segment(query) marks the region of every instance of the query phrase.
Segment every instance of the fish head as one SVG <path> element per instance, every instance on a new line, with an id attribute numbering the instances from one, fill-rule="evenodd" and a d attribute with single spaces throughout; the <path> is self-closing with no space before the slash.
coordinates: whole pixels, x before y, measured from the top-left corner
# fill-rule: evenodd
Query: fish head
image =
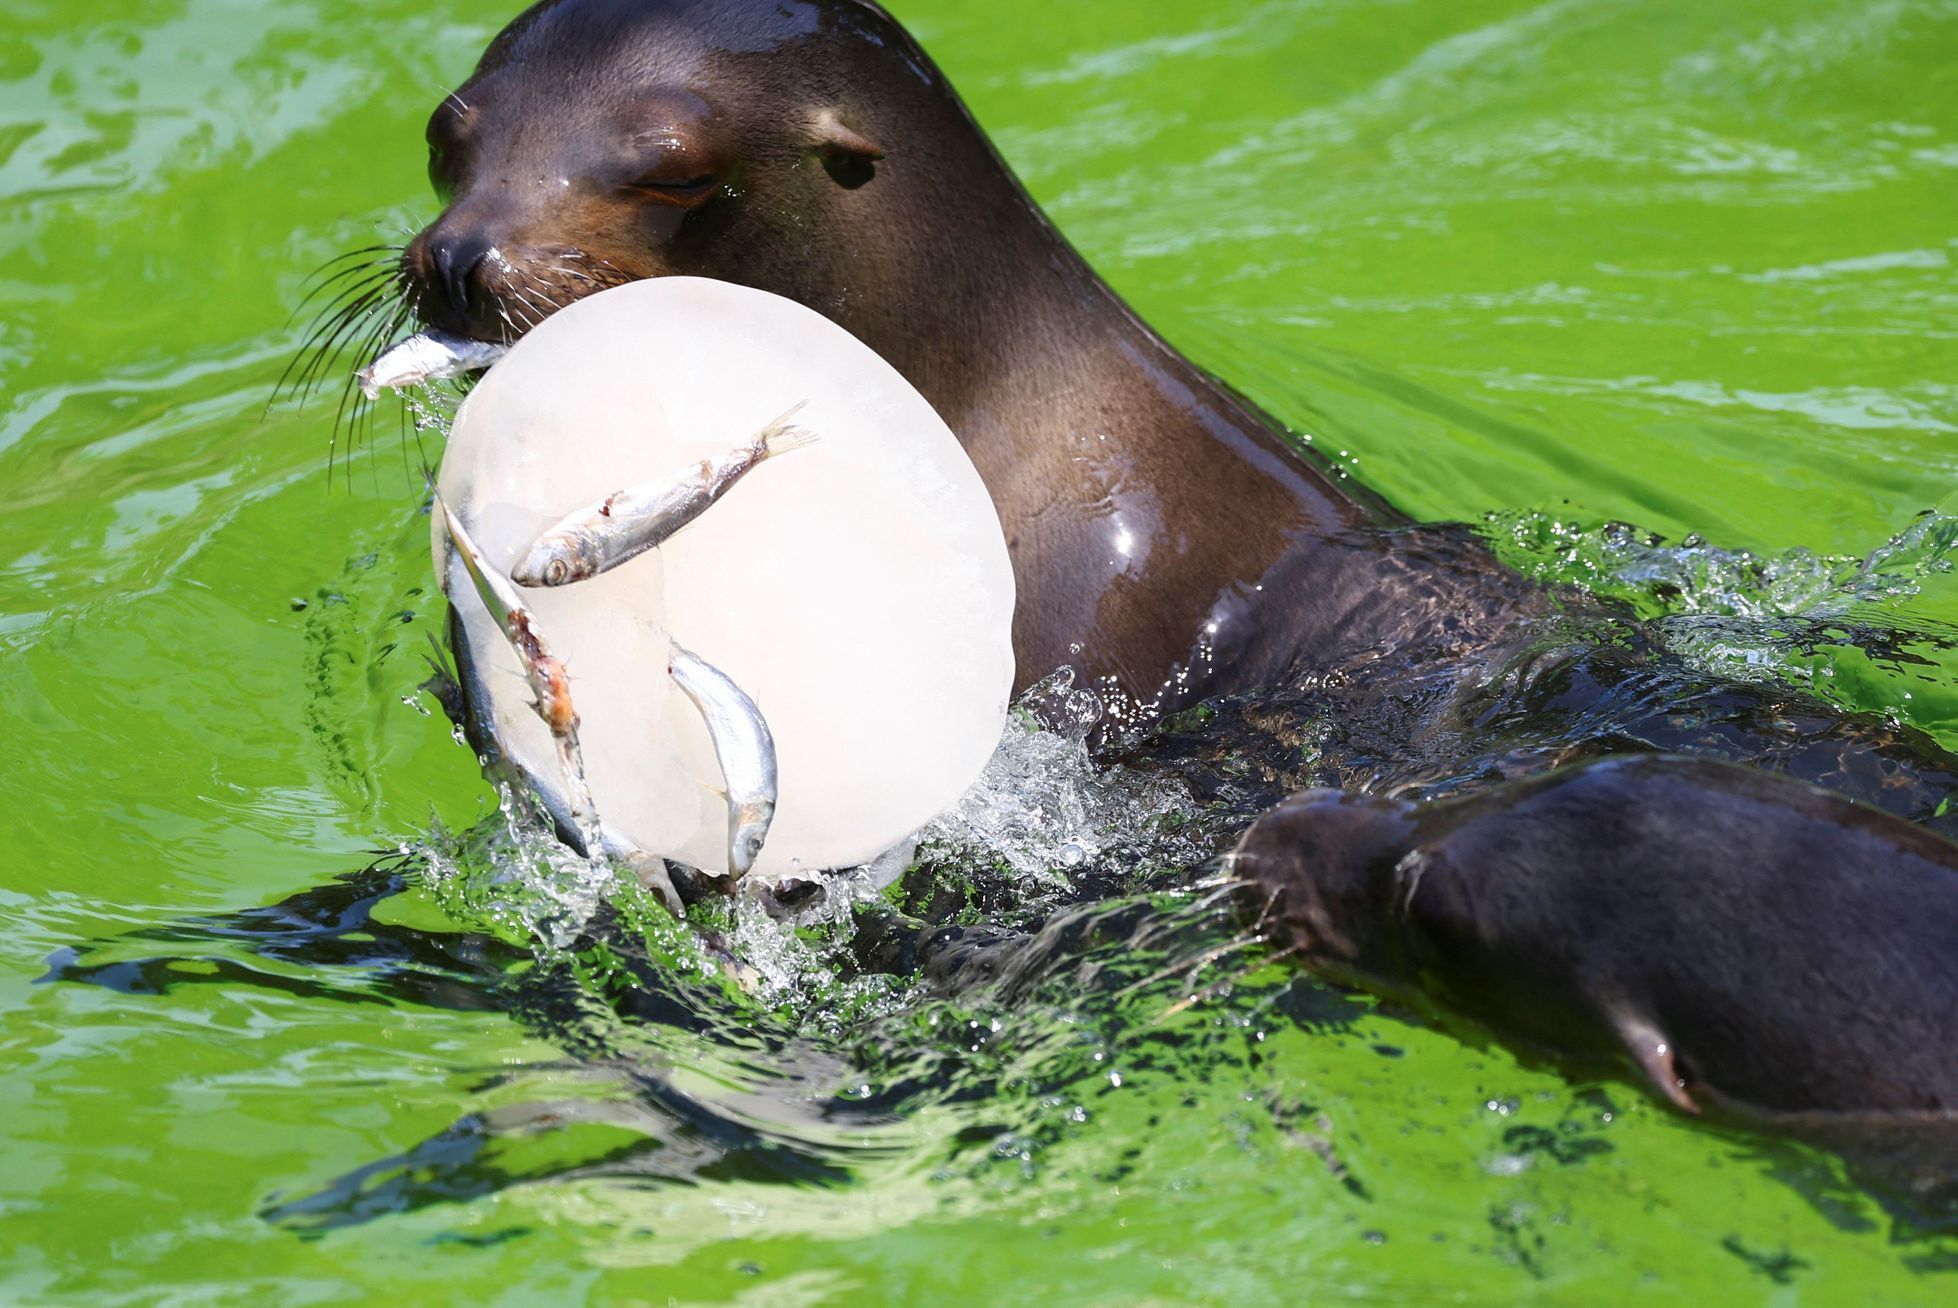
<path id="1" fill-rule="evenodd" d="M 548 533 L 539 539 L 513 568 L 509 576 L 518 585 L 531 588 L 563 586 L 595 576 L 601 570 L 602 556 L 599 544 L 588 532 L 568 529 Z"/>
<path id="2" fill-rule="evenodd" d="M 776 806 L 771 801 L 760 800 L 731 806 L 729 813 L 729 866 L 731 874 L 737 878 L 746 876 L 753 867 L 764 845 Z"/>

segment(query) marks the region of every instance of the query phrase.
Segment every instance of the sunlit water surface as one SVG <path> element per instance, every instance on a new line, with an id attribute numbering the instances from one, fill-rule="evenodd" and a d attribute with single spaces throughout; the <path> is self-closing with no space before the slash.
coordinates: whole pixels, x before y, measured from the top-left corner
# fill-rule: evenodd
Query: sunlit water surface
<path id="1" fill-rule="evenodd" d="M 1576 1083 L 1463 1033 L 1302 980 L 1249 944 L 1205 860 L 1282 777 L 1250 758 L 1235 802 L 1197 806 L 1173 776 L 1093 765 L 1069 732 L 1016 726 L 984 784 L 928 835 L 916 870 L 876 901 L 997 930 L 1042 928 L 987 984 L 944 994 L 861 966 L 881 946 L 834 894 L 790 931 L 751 906 L 717 921 L 738 975 L 627 889 L 568 857 L 502 803 L 418 687 L 442 609 L 429 581 L 419 465 L 440 443 L 386 423 L 327 471 L 331 407 L 265 406 L 300 332 L 285 321 L 313 267 L 427 217 L 420 121 L 508 13 L 420 1 L 111 0 L 85 7 L 12 4 L 0 28 L 0 768 L 11 799 L 0 885 L 0 1300 L 47 1303 L 848 1300 L 1602 1302 L 1661 1293 L 1706 1301 L 1925 1302 L 1950 1294 L 1958 1244 L 1897 1225 L 1827 1159 L 1682 1123 L 1621 1082 Z M 1958 510 L 1958 6 L 1944 1 L 1279 3 L 1225 7 L 896 3 L 1062 228 L 1152 323 L 1359 479 L 1418 517 L 1477 522 L 1516 565 L 1627 599 L 1690 663 L 1731 678 L 1782 680 L 1958 741 L 1952 510 Z M 1865 652 L 1852 634 L 1873 625 L 1900 633 Z"/>

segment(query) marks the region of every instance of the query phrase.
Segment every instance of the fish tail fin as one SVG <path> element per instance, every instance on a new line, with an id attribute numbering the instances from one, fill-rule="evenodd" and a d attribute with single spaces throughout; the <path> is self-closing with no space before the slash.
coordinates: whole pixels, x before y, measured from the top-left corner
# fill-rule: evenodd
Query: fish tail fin
<path id="1" fill-rule="evenodd" d="M 763 428 L 757 435 L 757 441 L 762 445 L 768 456 L 774 456 L 811 445 L 821 439 L 819 433 L 794 424 L 793 419 L 806 406 L 807 400 L 797 403 Z"/>

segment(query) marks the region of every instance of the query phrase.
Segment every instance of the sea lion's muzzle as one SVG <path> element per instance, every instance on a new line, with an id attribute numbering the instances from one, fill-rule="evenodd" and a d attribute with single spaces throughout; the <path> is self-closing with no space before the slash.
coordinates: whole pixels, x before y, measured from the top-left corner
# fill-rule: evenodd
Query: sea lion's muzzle
<path id="1" fill-rule="evenodd" d="M 457 335 L 499 341 L 508 339 L 505 309 L 495 291 L 481 280 L 493 255 L 501 260 L 496 241 L 485 226 L 454 220 L 446 213 L 409 242 L 401 257 L 404 291 L 414 314 L 427 326 Z"/>
<path id="2" fill-rule="evenodd" d="M 426 327 L 483 341 L 510 344 L 558 309 L 588 294 L 644 276 L 645 270 L 589 253 L 584 248 L 555 241 L 534 246 L 511 224 L 480 221 L 456 205 L 412 240 L 401 255 L 402 291 L 416 318 Z"/>
<path id="3" fill-rule="evenodd" d="M 471 284 L 476 272 L 495 248 L 492 242 L 480 232 L 462 233 L 442 231 L 438 226 L 416 242 L 424 251 L 428 267 L 423 276 L 423 282 L 440 293 L 432 301 L 439 313 L 457 323 L 473 320 L 471 302 L 473 298 Z M 439 327 L 450 323 L 433 323 Z"/>

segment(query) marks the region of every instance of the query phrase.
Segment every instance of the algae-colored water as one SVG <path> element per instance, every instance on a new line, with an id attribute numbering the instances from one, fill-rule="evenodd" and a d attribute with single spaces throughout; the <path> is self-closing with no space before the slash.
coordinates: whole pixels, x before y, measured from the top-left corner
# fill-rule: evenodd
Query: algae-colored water
<path id="1" fill-rule="evenodd" d="M 471 825 L 494 799 L 441 720 L 410 705 L 441 602 L 429 589 L 417 453 L 389 424 L 327 476 L 331 409 L 265 405 L 299 334 L 285 323 L 309 271 L 340 250 L 399 237 L 427 215 L 420 122 L 515 6 L 379 0 L 12 0 L 0 28 L 0 923 L 0 1301 L 24 1303 L 1084 1302 L 1942 1302 L 1958 1291 L 1951 1239 L 1910 1236 L 1820 1160 L 1680 1123 L 1622 1084 L 1586 1085 L 1264 967 L 1209 1002 L 1175 1010 L 1180 981 L 842 1011 L 819 998 L 767 1013 L 589 1026 L 508 998 L 602 992 L 603 975 L 525 990 L 548 966 L 412 886 L 339 935 L 296 912 L 246 928 L 231 913 L 332 884 L 395 845 Z M 1915 633 L 1914 662 L 1779 645 L 1773 623 L 1721 628 L 1706 657 L 1775 672 L 1958 740 L 1958 670 L 1941 651 L 1958 599 L 1935 542 L 1913 536 L 1869 577 L 1852 567 L 1958 488 L 1958 5 L 1944 0 L 1280 0 L 1236 6 L 916 0 L 896 4 L 1059 225 L 1153 324 L 1412 514 L 1486 522 L 1515 560 L 1685 612 L 1872 614 Z M 1681 587 L 1650 587 L 1609 520 L 1660 535 Z M 1675 545 L 1692 533 L 1767 564 Z"/>

